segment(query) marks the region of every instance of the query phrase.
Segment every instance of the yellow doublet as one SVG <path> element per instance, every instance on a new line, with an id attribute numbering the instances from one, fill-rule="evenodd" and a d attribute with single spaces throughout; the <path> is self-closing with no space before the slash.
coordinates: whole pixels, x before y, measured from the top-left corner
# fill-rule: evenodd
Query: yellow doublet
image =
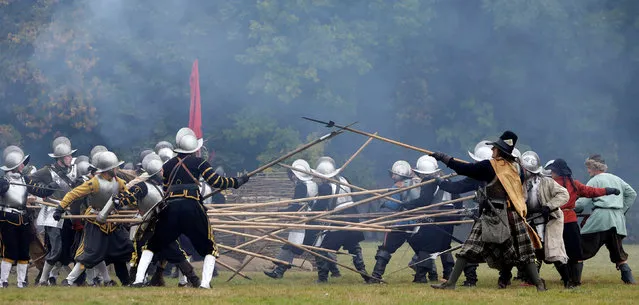
<path id="1" fill-rule="evenodd" d="M 96 176 L 85 182 L 81 185 L 68 192 L 60 202 L 60 206 L 66 209 L 71 203 L 79 199 L 86 197 L 99 191 L 99 183 Z M 117 179 L 119 186 L 119 191 L 125 190 L 126 182 L 122 179 L 116 177 L 109 179 L 105 176 L 101 176 L 101 178 L 106 180 Z"/>

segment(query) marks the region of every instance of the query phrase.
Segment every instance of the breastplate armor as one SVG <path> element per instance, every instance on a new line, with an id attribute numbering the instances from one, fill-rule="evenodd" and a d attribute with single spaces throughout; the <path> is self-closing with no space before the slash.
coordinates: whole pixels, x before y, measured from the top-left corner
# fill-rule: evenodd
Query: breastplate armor
<path id="1" fill-rule="evenodd" d="M 148 182 L 144 182 L 147 187 L 147 195 L 138 203 L 138 207 L 140 214 L 144 215 L 156 204 L 162 200 L 163 196 L 160 187 L 157 186 Z"/>
<path id="2" fill-rule="evenodd" d="M 98 175 L 96 180 L 99 184 L 98 188 L 99 188 L 98 192 L 91 195 L 88 198 L 89 205 L 94 209 L 98 211 L 102 209 L 111 198 L 119 192 L 119 185 L 118 181 L 115 177 L 110 181 L 103 179 Z"/>
<path id="3" fill-rule="evenodd" d="M 343 185 L 330 184 L 333 189 L 333 194 L 344 194 L 351 193 L 351 191 L 350 187 Z M 336 205 L 339 206 L 342 204 L 352 202 L 352 200 L 351 196 L 342 196 L 344 197 L 340 197 L 336 198 Z M 339 175 L 338 180 L 342 183 L 348 183 L 346 179 L 340 176 Z"/>
<path id="4" fill-rule="evenodd" d="M 18 209 L 26 209 L 27 194 L 28 195 L 26 186 L 10 184 L 8 191 L 0 197 L 0 205 L 7 207 Z M 25 184 L 24 178 L 19 174 L 10 173 L 5 175 L 5 178 L 11 183 L 16 183 Z"/>
<path id="5" fill-rule="evenodd" d="M 74 187 L 68 184 L 53 168 L 49 169 L 51 176 L 52 180 L 59 186 L 57 187 L 63 191 L 56 191 L 51 197 L 60 199 Z M 75 165 L 67 171 L 66 175 L 69 181 L 74 182 L 77 178 L 77 171 Z"/>
<path id="6" fill-rule="evenodd" d="M 213 191 L 211 187 L 202 179 L 200 179 L 200 193 L 202 197 L 207 196 L 207 195 L 212 193 Z M 202 203 L 206 204 L 210 204 L 213 203 L 213 199 L 211 195 L 210 197 L 206 198 Z"/>
<path id="7" fill-rule="evenodd" d="M 420 197 L 420 192 L 421 192 L 420 188 L 414 188 L 409 190 L 405 191 L 400 194 L 400 200 L 403 202 L 407 202 L 416 199 Z M 415 185 L 416 181 L 412 179 L 407 179 L 405 180 L 404 181 L 404 187 L 409 187 Z"/>

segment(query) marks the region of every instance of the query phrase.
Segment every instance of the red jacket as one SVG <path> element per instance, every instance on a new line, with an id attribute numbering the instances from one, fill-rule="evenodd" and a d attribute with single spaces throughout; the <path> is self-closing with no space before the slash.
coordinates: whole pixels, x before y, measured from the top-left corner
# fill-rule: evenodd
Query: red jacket
<path id="1" fill-rule="evenodd" d="M 576 180 L 573 180 L 575 185 L 576 189 L 572 186 L 569 179 L 565 178 L 565 184 L 561 176 L 553 179 L 559 184 L 566 188 L 569 193 L 570 197 L 568 201 L 565 205 L 561 206 L 561 208 L 564 213 L 564 223 L 577 222 L 577 216 L 574 210 L 576 200 L 580 197 L 593 198 L 603 196 L 607 194 L 605 188 L 596 188 L 587 186 L 583 184 Z"/>

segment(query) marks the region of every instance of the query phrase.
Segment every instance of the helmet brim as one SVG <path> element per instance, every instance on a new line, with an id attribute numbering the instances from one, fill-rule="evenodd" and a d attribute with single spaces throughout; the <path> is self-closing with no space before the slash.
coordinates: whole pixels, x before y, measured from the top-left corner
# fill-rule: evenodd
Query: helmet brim
<path id="1" fill-rule="evenodd" d="M 195 149 L 191 150 L 184 150 L 179 148 L 173 149 L 174 152 L 179 153 L 194 153 L 201 149 L 202 145 L 203 145 L 203 141 L 202 139 L 198 139 L 197 143 L 198 143 L 197 147 Z"/>
<path id="2" fill-rule="evenodd" d="M 318 176 L 323 178 L 325 179 L 329 179 L 334 177 L 340 173 L 341 169 L 338 169 L 328 174 L 323 174 L 313 169 L 311 169 L 311 172 Z"/>
<path id="3" fill-rule="evenodd" d="M 22 160 L 21 162 L 10 168 L 4 165 L 2 166 L 0 166 L 0 169 L 4 171 L 10 171 L 15 169 L 21 165 L 19 164 L 26 165 L 29 163 L 30 159 L 30 155 L 25 155 Z"/>
<path id="4" fill-rule="evenodd" d="M 122 161 L 119 161 L 119 163 L 112 166 L 108 168 L 102 169 L 98 169 L 97 168 L 96 173 L 102 173 L 113 169 L 119 167 L 126 162 Z"/>
<path id="5" fill-rule="evenodd" d="M 419 174 L 425 174 L 425 175 L 437 173 L 437 172 L 441 171 L 441 169 L 437 169 L 433 171 L 423 171 L 416 169 L 411 169 L 415 172 Z"/>
<path id="6" fill-rule="evenodd" d="M 78 150 L 76 149 L 71 150 L 68 154 L 59 155 L 55 155 L 54 153 L 49 153 L 48 156 L 52 158 L 61 158 L 67 156 L 69 156 L 73 154 Z"/>

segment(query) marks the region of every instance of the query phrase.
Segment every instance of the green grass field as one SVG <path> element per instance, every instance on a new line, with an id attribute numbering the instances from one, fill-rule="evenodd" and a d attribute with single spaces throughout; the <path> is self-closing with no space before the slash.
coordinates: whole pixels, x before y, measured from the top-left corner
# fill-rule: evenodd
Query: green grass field
<path id="1" fill-rule="evenodd" d="M 254 281 L 245 280 L 239 277 L 228 283 L 229 272 L 223 272 L 213 282 L 213 289 L 207 290 L 188 288 L 178 288 L 175 281 L 168 279 L 168 287 L 138 289 L 123 287 L 104 288 L 78 287 L 43 287 L 22 289 L 12 288 L 0 290 L 0 304 L 208 304 L 484 304 L 639 304 L 639 286 L 622 285 L 619 273 L 608 260 L 608 251 L 603 247 L 598 256 L 585 263 L 582 288 L 566 291 L 559 282 L 558 274 L 551 265 L 544 265 L 541 272 L 551 291 L 539 294 L 534 287 L 520 287 L 519 282 L 514 281 L 512 286 L 504 290 L 496 290 L 497 272 L 482 264 L 479 269 L 479 285 L 474 288 L 459 287 L 454 291 L 440 291 L 430 288 L 429 284 L 412 284 L 412 270 L 408 269 L 385 278 L 389 284 L 371 285 L 363 284 L 360 276 L 341 267 L 343 277 L 329 280 L 330 284 L 315 284 L 316 272 L 288 272 L 283 280 L 273 280 L 258 272 L 247 273 Z M 387 269 L 387 273 L 406 266 L 412 255 L 410 250 L 402 247 L 394 256 Z M 628 245 L 626 249 L 630 255 L 630 265 L 635 271 L 635 276 L 639 275 L 639 245 Z M 369 273 L 374 263 L 375 243 L 366 243 L 364 249 Z M 340 255 L 340 262 L 351 265 L 350 257 Z M 438 270 L 441 276 L 441 265 L 438 259 Z"/>

